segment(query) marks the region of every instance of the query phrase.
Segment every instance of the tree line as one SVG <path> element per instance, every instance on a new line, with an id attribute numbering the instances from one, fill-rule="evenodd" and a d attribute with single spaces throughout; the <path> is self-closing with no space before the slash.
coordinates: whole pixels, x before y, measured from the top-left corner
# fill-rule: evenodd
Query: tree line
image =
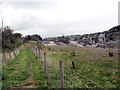
<path id="1" fill-rule="evenodd" d="M 5 53 L 9 53 L 14 52 L 15 57 L 16 55 L 15 50 L 16 50 L 22 45 L 27 42 L 32 41 L 37 41 L 38 42 L 42 40 L 42 37 L 41 36 L 36 34 L 32 35 L 27 35 L 23 37 L 24 36 L 20 33 L 15 33 L 13 29 L 11 27 L 7 26 L 6 26 L 2 28 L 1 29 L 0 27 L 2 36 L 0 37 L 0 41 L 2 45 L 1 49 L 2 48 L 1 52 L 2 51 L 3 56 L 3 60 L 6 61 L 5 58 Z"/>

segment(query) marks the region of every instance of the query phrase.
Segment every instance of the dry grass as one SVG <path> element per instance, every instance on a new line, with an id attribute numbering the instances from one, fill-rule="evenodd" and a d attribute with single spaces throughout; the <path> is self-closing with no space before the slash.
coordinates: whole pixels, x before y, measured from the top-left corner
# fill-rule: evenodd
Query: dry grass
<path id="1" fill-rule="evenodd" d="M 75 52 L 76 54 L 80 54 L 79 60 L 80 59 L 81 60 L 85 60 L 93 62 L 95 62 L 99 60 L 104 60 L 104 59 L 113 62 L 111 61 L 115 62 L 118 62 L 118 55 L 116 54 L 114 54 L 114 57 L 109 57 L 108 52 L 107 53 L 108 49 L 101 48 L 97 48 L 85 47 L 78 47 L 64 46 L 50 46 L 52 52 L 67 52 L 65 53 Z M 114 49 L 114 52 L 117 52 L 117 49 Z"/>

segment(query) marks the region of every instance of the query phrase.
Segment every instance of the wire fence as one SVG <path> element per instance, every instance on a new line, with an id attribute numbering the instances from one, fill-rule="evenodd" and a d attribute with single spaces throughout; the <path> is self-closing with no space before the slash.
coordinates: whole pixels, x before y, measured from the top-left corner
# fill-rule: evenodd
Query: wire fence
<path id="1" fill-rule="evenodd" d="M 68 67 L 64 66 L 66 67 L 63 67 L 64 71 L 62 71 L 62 73 L 64 73 L 62 76 L 61 73 L 61 68 L 62 67 L 58 66 L 59 68 L 59 69 L 54 66 L 52 66 L 48 64 L 47 61 L 46 58 L 43 58 L 43 64 L 44 64 L 43 67 L 45 67 L 44 69 L 45 71 L 46 65 L 47 67 L 48 72 L 47 70 L 47 72 L 49 80 L 47 81 L 48 83 L 48 87 L 55 88 L 62 88 L 60 87 L 64 88 L 62 87 L 67 88 L 106 88 L 106 87 L 100 84 L 89 78 L 88 78 L 85 76 L 79 73 L 76 73 L 72 68 Z M 31 48 L 34 53 L 36 53 L 35 48 Z M 59 61 L 56 63 L 58 63 L 57 65 L 59 65 Z M 46 60 L 46 62 L 45 64 L 44 59 L 45 60 Z M 61 83 L 61 79 L 62 77 L 62 81 Z M 45 53 L 44 55 L 46 55 Z M 62 82 L 62 86 L 61 84 Z M 47 65 L 46 64 L 47 64 L 49 65 Z"/>

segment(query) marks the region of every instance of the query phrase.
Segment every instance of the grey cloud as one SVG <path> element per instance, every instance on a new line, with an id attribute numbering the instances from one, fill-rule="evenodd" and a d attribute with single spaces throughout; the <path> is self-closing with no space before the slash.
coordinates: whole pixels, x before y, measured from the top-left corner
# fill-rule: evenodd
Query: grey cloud
<path id="1" fill-rule="evenodd" d="M 56 3 L 54 2 L 48 1 L 50 2 L 43 2 L 45 1 L 39 2 L 33 2 L 35 1 L 31 2 L 27 1 L 29 2 L 6 2 L 5 5 L 8 6 L 18 9 L 20 8 L 20 9 L 24 8 L 22 9 L 38 9 L 45 8 L 43 9 L 55 7 L 56 5 Z"/>
<path id="2" fill-rule="evenodd" d="M 106 30 L 104 27 L 99 24 L 100 23 L 102 22 L 97 22 L 95 25 L 95 21 L 92 21 L 92 22 L 88 20 L 89 21 L 82 22 L 78 21 L 74 22 L 61 22 L 55 23 L 51 21 L 51 25 L 50 22 L 43 22 L 43 23 L 38 20 L 36 20 L 34 25 L 32 26 L 33 23 L 31 23 L 31 27 L 26 28 L 26 29 L 25 28 L 22 30 L 26 30 L 28 32 L 29 35 L 30 32 L 28 31 L 33 30 L 32 33 L 36 33 L 35 32 L 40 34 L 41 36 L 45 37 L 54 36 L 67 35 L 78 34 L 89 33 L 98 31 L 102 31 Z M 109 28 L 113 27 L 113 25 L 114 23 L 109 24 L 105 23 L 104 22 L 104 26 L 110 26 L 106 28 L 111 29 Z M 36 27 L 37 31 L 34 30 Z M 44 30 L 46 31 L 43 31 Z"/>
<path id="3" fill-rule="evenodd" d="M 109 16 L 95 17 L 87 20 L 81 21 L 64 21 L 64 19 L 59 21 L 45 20 L 47 19 L 43 20 L 38 16 L 34 14 L 23 14 L 22 16 L 16 19 L 13 18 L 11 22 L 11 27 L 16 31 L 22 32 L 22 34 L 30 34 L 37 33 L 44 37 L 55 36 L 63 35 L 78 34 L 89 33 L 99 31 L 103 31 L 107 29 L 109 29 L 114 26 L 118 24 L 116 23 L 115 23 L 116 18 L 114 17 Z M 43 10 L 47 8 L 51 8 L 53 7 L 55 8 L 57 3 L 53 0 L 46 0 L 48 1 L 39 0 L 42 2 L 12 2 L 6 3 L 7 7 L 12 7 L 16 9 L 22 8 L 23 9 L 38 9 L 38 13 L 40 8 L 41 9 Z M 108 21 L 112 19 L 114 21 Z"/>
<path id="4" fill-rule="evenodd" d="M 15 25 L 12 25 L 14 29 L 18 31 L 23 30 L 27 30 L 27 29 L 36 27 L 37 24 L 40 23 L 39 19 L 37 17 L 31 16 L 25 16 L 24 15 L 18 20 L 16 20 L 12 21 L 16 23 L 12 23 Z M 42 22 L 42 21 L 41 20 L 41 22 Z"/>
<path id="5" fill-rule="evenodd" d="M 23 23 L 19 23 L 18 26 L 19 24 L 18 30 L 21 26 L 23 28 L 21 29 L 28 32 L 28 34 L 32 33 L 36 33 L 35 32 L 40 34 L 40 35 L 44 37 L 53 36 L 68 35 L 72 34 L 76 34 L 89 33 L 99 31 L 103 31 L 107 29 L 109 29 L 115 25 L 117 24 L 110 22 L 112 23 L 107 24 L 107 21 L 103 23 L 102 19 L 101 18 L 97 19 L 93 18 L 95 19 L 88 20 L 83 22 L 84 21 L 80 21 L 66 22 L 60 22 L 46 21 L 46 22 L 41 20 L 34 17 L 34 19 L 31 19 Z M 98 20 L 100 22 L 95 22 Z M 28 25 L 23 24 L 25 23 Z M 110 27 L 105 27 L 108 26 Z M 37 31 L 34 30 L 36 29 Z"/>

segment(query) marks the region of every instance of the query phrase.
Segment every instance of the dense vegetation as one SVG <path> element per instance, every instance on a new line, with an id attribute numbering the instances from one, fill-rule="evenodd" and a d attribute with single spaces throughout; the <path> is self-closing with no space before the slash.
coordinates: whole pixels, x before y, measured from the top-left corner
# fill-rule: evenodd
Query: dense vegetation
<path id="1" fill-rule="evenodd" d="M 23 36 L 19 33 L 13 33 L 13 31 L 14 30 L 10 29 L 10 27 L 6 26 L 8 27 L 4 27 L 4 30 L 2 32 L 2 51 L 4 52 L 8 52 L 13 50 L 18 47 L 22 44 L 23 44 L 23 42 L 21 38 Z"/>
<path id="2" fill-rule="evenodd" d="M 24 37 L 22 37 L 22 34 L 18 33 L 14 33 L 12 29 L 9 27 L 7 26 L 3 28 L 2 35 L 2 51 L 5 52 L 11 51 L 15 49 L 16 48 L 18 48 L 21 44 L 22 46 L 23 42 L 27 42 L 32 40 L 33 41 L 41 41 L 42 39 L 43 38 L 36 34 L 34 35 L 28 35 Z"/>

